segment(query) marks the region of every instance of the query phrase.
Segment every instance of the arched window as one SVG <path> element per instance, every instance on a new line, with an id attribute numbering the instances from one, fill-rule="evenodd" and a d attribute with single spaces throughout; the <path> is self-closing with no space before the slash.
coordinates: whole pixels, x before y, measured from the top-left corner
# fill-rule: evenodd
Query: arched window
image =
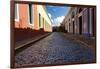
<path id="1" fill-rule="evenodd" d="M 82 10 L 82 8 L 79 8 L 79 14 Z"/>
<path id="2" fill-rule="evenodd" d="M 72 18 L 74 18 L 74 12 L 72 12 Z"/>

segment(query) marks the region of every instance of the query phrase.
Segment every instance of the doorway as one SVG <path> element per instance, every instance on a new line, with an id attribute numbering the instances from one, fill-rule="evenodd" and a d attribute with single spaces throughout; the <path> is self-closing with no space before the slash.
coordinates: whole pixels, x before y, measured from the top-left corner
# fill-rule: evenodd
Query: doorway
<path id="1" fill-rule="evenodd" d="M 80 16 L 79 19 L 79 33 L 81 36 L 82 32 L 82 16 Z"/>
<path id="2" fill-rule="evenodd" d="M 73 35 L 74 33 L 74 20 L 73 22 Z"/>
<path id="3" fill-rule="evenodd" d="M 95 17 L 96 19 L 96 15 L 93 13 L 95 13 L 95 9 L 93 7 L 92 12 L 92 24 L 93 22 L 92 26 L 92 30 L 93 36 L 96 36 L 96 22 L 95 24 L 96 20 Z"/>

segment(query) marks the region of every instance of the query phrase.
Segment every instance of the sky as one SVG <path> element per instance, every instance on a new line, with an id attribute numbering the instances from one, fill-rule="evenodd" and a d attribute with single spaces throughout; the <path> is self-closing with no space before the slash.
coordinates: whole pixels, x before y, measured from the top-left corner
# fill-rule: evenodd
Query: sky
<path id="1" fill-rule="evenodd" d="M 69 11 L 69 7 L 67 6 L 58 6 L 46 5 L 46 7 L 48 14 L 51 19 L 52 23 L 52 26 L 59 26 L 60 24 L 63 20 L 65 16 L 68 12 Z"/>

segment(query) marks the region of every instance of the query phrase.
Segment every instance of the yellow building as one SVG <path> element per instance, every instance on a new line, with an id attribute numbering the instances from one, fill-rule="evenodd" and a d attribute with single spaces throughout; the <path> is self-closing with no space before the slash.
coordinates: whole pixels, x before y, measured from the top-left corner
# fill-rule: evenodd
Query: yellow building
<path id="1" fill-rule="evenodd" d="M 50 17 L 49 17 L 45 7 L 44 5 L 37 5 L 37 9 L 39 17 L 39 18 L 38 22 L 39 20 L 38 24 L 39 22 L 39 27 L 44 29 L 44 31 L 47 31 L 52 32 L 52 24 L 51 26 L 52 23 Z"/>

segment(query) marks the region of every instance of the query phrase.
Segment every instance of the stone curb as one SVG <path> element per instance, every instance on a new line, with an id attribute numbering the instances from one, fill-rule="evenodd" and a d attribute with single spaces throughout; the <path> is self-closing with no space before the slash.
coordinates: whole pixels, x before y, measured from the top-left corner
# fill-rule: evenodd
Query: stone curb
<path id="1" fill-rule="evenodd" d="M 19 46 L 15 48 L 15 51 L 24 47 L 32 43 L 34 43 L 42 39 L 51 34 L 52 33 L 48 33 L 46 34 L 41 36 L 33 40 L 29 41 L 26 43 L 22 44 Z"/>

